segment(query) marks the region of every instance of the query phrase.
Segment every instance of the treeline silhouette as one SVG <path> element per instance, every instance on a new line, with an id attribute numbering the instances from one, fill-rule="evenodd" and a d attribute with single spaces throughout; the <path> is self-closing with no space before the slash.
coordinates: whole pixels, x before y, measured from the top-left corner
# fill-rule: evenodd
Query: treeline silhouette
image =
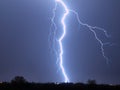
<path id="1" fill-rule="evenodd" d="M 12 82 L 1 82 L 0 85 L 0 90 L 120 90 L 120 85 L 113 85 L 101 84 L 97 85 L 95 80 L 88 80 L 88 83 L 87 84 L 81 83 L 39 83 L 29 82 L 25 79 L 23 79 L 25 78 L 21 76 L 17 76 L 10 81 Z"/>

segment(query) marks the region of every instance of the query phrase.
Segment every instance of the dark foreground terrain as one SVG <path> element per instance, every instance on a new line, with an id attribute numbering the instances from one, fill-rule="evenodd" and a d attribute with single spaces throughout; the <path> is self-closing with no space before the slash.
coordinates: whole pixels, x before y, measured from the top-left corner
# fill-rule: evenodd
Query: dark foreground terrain
<path id="1" fill-rule="evenodd" d="M 120 85 L 103 85 L 89 84 L 75 83 L 77 84 L 69 83 L 61 83 L 59 84 L 55 83 L 57 84 L 53 83 L 48 83 L 44 84 L 40 83 L 11 83 L 3 82 L 5 83 L 0 83 L 0 90 L 120 90 Z"/>

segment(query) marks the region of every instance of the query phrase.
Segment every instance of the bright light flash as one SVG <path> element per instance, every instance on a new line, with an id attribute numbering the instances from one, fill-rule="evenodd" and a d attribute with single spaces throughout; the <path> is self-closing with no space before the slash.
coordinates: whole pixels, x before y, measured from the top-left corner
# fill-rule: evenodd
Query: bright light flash
<path id="1" fill-rule="evenodd" d="M 66 17 L 69 13 L 69 11 L 67 7 L 63 1 L 61 0 L 55 0 L 58 2 L 64 7 L 65 11 L 65 12 L 61 20 L 61 22 L 63 26 L 63 32 L 61 36 L 58 41 L 59 41 L 60 49 L 60 55 L 59 53 L 60 60 L 60 64 L 59 62 L 60 66 L 60 67 L 64 76 L 65 80 L 65 82 L 69 82 L 68 76 L 67 75 L 63 66 L 63 48 L 62 41 L 65 36 L 66 32 L 66 28 L 65 21 Z"/>
<path id="2" fill-rule="evenodd" d="M 101 52 L 107 63 L 108 65 L 108 58 L 109 57 L 105 56 L 104 48 L 103 48 L 105 44 L 103 43 L 101 39 L 97 36 L 97 34 L 95 30 L 99 30 L 103 32 L 104 32 L 105 36 L 108 37 L 109 37 L 106 30 L 102 28 L 95 26 L 91 26 L 88 24 L 84 23 L 81 21 L 77 12 L 73 10 L 69 9 L 68 8 L 64 1 L 65 0 L 55 0 L 55 6 L 53 10 L 53 17 L 51 19 L 51 23 L 52 21 L 51 27 L 53 26 L 54 28 L 53 32 L 51 31 L 50 33 L 53 33 L 53 36 L 49 35 L 54 38 L 51 39 L 53 39 L 53 43 L 57 42 L 58 43 L 60 48 L 59 47 L 59 52 L 55 50 L 55 48 L 53 47 L 55 51 L 57 56 L 56 55 L 57 59 L 57 63 L 59 60 L 59 65 L 62 72 L 64 78 L 64 82 L 70 82 L 69 78 L 68 78 L 67 74 L 63 65 L 63 53 L 64 53 L 62 41 L 64 38 L 66 34 L 66 26 L 65 19 L 66 19 L 68 14 L 71 13 L 73 13 L 76 17 L 77 20 L 79 24 L 86 27 L 94 34 L 95 38 L 99 43 L 100 44 Z M 65 12 L 64 13 L 61 19 L 61 22 L 63 30 L 62 35 L 60 36 L 58 40 L 56 40 L 56 38 L 55 33 L 56 35 L 57 26 L 55 22 L 55 21 L 57 6 L 59 3 L 63 8 Z"/>

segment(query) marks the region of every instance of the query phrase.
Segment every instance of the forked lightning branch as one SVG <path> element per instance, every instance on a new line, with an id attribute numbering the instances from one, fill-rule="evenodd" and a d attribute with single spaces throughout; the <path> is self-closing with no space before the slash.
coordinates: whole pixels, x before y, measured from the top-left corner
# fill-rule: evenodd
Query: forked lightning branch
<path id="1" fill-rule="evenodd" d="M 101 51 L 101 53 L 105 59 L 107 64 L 108 62 L 108 58 L 109 57 L 105 56 L 104 47 L 103 49 L 104 44 L 100 38 L 98 36 L 95 30 L 99 30 L 105 33 L 104 34 L 107 38 L 108 36 L 107 31 L 105 29 L 95 26 L 91 26 L 85 23 L 84 23 L 81 21 L 79 16 L 77 12 L 73 10 L 69 9 L 64 1 L 65 0 L 55 0 L 55 7 L 53 9 L 53 15 L 51 19 L 51 24 L 52 22 L 51 26 L 55 28 L 54 29 L 53 31 L 55 35 L 57 33 L 55 33 L 58 28 L 55 21 L 56 17 L 56 14 L 58 13 L 56 13 L 58 5 L 61 5 L 63 7 L 64 11 L 63 16 L 62 14 L 61 22 L 62 28 L 60 32 L 62 32 L 62 34 L 57 40 L 56 39 L 56 37 L 52 36 L 50 37 L 53 37 L 53 41 L 54 41 L 56 40 L 56 44 L 57 42 L 59 46 L 57 47 L 59 47 L 56 52 L 57 54 L 58 55 L 56 60 L 58 61 L 59 65 L 60 68 L 64 79 L 64 82 L 70 82 L 70 80 L 66 71 L 64 67 L 64 63 L 63 56 L 64 52 L 63 47 L 64 47 L 62 42 L 65 37 L 66 33 L 67 30 L 69 32 L 66 27 L 67 27 L 67 23 L 64 21 L 66 20 L 69 13 L 71 13 L 75 14 L 77 20 L 80 25 L 85 26 L 92 32 L 97 42 L 99 42 Z"/>

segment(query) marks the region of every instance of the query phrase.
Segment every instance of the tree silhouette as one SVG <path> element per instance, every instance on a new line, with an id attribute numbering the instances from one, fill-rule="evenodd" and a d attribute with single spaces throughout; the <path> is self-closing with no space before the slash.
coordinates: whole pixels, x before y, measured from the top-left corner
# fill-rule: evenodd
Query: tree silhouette
<path id="1" fill-rule="evenodd" d="M 90 79 L 86 82 L 91 85 L 92 84 L 96 84 L 96 80 L 90 80 Z"/>
<path id="2" fill-rule="evenodd" d="M 27 83 L 27 80 L 22 76 L 18 76 L 14 77 L 11 81 L 11 83 Z"/>

